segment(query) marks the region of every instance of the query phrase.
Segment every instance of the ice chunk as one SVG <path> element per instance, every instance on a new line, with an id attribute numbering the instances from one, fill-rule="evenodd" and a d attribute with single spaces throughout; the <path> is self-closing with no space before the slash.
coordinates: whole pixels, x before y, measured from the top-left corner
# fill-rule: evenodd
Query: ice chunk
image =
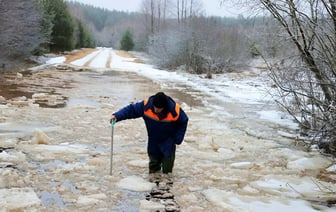
<path id="1" fill-rule="evenodd" d="M 297 200 L 295 199 L 291 200 L 287 200 L 275 199 L 274 197 L 271 199 L 264 198 L 260 198 L 260 196 L 253 196 L 241 195 L 217 189 L 209 189 L 202 192 L 206 199 L 215 205 L 223 209 L 222 211 L 247 212 L 266 212 L 271 211 L 275 212 L 290 211 L 316 211 L 311 207 L 309 202 L 302 200 Z"/>
<path id="2" fill-rule="evenodd" d="M 32 141 L 35 144 L 48 144 L 50 142 L 50 138 L 43 132 L 39 129 L 35 129 L 34 133 L 34 137 Z"/>
<path id="3" fill-rule="evenodd" d="M 329 167 L 325 170 L 328 172 L 336 172 L 336 165 L 333 165 Z"/>
<path id="4" fill-rule="evenodd" d="M 288 162 L 287 167 L 287 168 L 292 169 L 302 170 L 309 169 L 313 170 L 327 167 L 332 163 L 327 159 L 320 156 L 315 156 L 317 157 L 309 158 L 302 158 L 292 161 Z"/>
<path id="5" fill-rule="evenodd" d="M 104 194 L 92 194 L 94 195 L 83 196 L 79 196 L 78 201 L 77 199 L 77 204 L 82 205 L 94 205 L 98 203 L 103 200 L 107 199 L 107 196 Z"/>
<path id="6" fill-rule="evenodd" d="M 254 164 L 251 162 L 238 162 L 236 163 L 232 163 L 230 166 L 230 167 L 235 168 L 245 169 L 252 168 Z"/>
<path id="7" fill-rule="evenodd" d="M 13 188 L 9 189 L 0 189 L 0 208 L 9 210 L 10 211 L 20 211 L 25 208 L 28 207 L 40 205 L 40 200 L 34 191 L 33 188 Z"/>
<path id="8" fill-rule="evenodd" d="M 2 141 L 1 139 L 0 142 L 0 147 L 5 148 L 11 148 L 15 147 L 15 146 L 17 142 L 17 140 L 15 139 L 9 139 Z"/>
<path id="9" fill-rule="evenodd" d="M 142 212 L 155 211 L 163 211 L 161 212 L 165 211 L 165 206 L 157 202 L 150 201 L 146 200 L 141 200 L 140 202 L 140 206 L 139 211 Z"/>
<path id="10" fill-rule="evenodd" d="M 154 189 L 155 184 L 147 181 L 140 177 L 135 176 L 131 176 L 120 180 L 117 184 L 117 186 L 121 188 L 133 191 L 150 191 L 153 187 Z"/>
<path id="11" fill-rule="evenodd" d="M 148 166 L 148 161 L 146 160 L 131 160 L 133 161 L 129 161 L 127 164 L 131 166 L 144 168 Z"/>
<path id="12" fill-rule="evenodd" d="M 11 162 L 16 163 L 20 162 L 25 161 L 26 157 L 26 155 L 25 154 L 21 152 L 17 152 L 11 151 L 9 152 L 4 151 L 0 152 L 0 162 L 4 161 L 5 162 Z"/>

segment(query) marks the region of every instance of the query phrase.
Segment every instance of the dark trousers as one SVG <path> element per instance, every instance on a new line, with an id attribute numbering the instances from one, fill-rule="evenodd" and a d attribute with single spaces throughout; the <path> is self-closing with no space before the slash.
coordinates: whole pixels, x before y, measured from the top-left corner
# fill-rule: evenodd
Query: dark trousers
<path id="1" fill-rule="evenodd" d="M 172 173 L 173 167 L 174 166 L 175 154 L 176 149 L 174 149 L 171 156 L 169 157 L 165 157 L 164 155 L 156 156 L 155 157 L 150 155 L 149 156 L 149 173 L 153 173 L 160 172 L 162 168 L 162 173 L 166 174 L 168 173 Z"/>

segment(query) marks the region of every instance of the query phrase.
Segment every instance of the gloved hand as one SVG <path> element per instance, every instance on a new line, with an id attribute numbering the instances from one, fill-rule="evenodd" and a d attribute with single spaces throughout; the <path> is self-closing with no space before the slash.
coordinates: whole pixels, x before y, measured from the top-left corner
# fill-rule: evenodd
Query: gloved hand
<path id="1" fill-rule="evenodd" d="M 109 123 L 112 123 L 113 120 L 113 123 L 116 123 L 117 119 L 115 115 L 113 114 L 112 114 L 109 120 Z"/>

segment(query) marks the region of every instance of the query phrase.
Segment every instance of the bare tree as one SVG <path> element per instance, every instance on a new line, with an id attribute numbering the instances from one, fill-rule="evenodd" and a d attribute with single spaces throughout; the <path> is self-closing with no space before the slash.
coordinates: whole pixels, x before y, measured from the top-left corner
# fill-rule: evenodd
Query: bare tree
<path id="1" fill-rule="evenodd" d="M 185 22 L 189 19 L 189 20 L 193 17 L 197 16 L 203 13 L 203 6 L 201 1 L 197 0 L 176 0 L 176 5 L 177 17 L 178 23 Z"/>
<path id="2" fill-rule="evenodd" d="M 177 18 L 179 24 L 180 22 L 180 0 L 177 0 L 177 7 L 176 5 L 177 13 Z"/>
<path id="3" fill-rule="evenodd" d="M 151 33 L 154 33 L 154 25 L 155 15 L 155 11 L 154 0 L 150 0 L 150 8 L 151 22 Z"/>
<path id="4" fill-rule="evenodd" d="M 179 24 L 159 33 L 155 33 L 151 38 L 154 42 L 149 47 L 149 52 L 158 59 L 157 63 L 161 66 L 168 68 L 185 67 L 186 71 L 197 74 L 201 74 L 205 73 L 209 74 L 222 72 L 229 69 L 234 69 L 242 66 L 249 62 L 248 47 L 248 41 L 244 31 L 239 26 L 231 27 L 225 27 L 217 23 L 215 19 L 203 17 L 193 17 L 189 24 Z"/>
<path id="5" fill-rule="evenodd" d="M 275 66 L 273 64 L 272 76 L 279 89 L 279 97 L 278 102 L 300 123 L 301 129 L 305 129 L 305 135 L 312 135 L 312 141 L 316 141 L 331 152 L 336 152 L 336 55 L 336 5 L 335 0 L 308 0 L 304 1 L 296 0 L 248 0 L 239 2 L 263 8 L 274 18 L 284 31 L 281 35 L 287 35 L 287 39 L 291 41 L 291 45 L 287 48 L 295 47 L 296 51 L 290 53 L 297 53 L 288 56 Z M 327 148 L 325 143 L 328 143 Z"/>
<path id="6" fill-rule="evenodd" d="M 6 57 L 8 59 L 22 58 L 30 55 L 32 51 L 40 45 L 46 39 L 43 34 L 40 25 L 41 17 L 38 11 L 37 6 L 37 0 L 27 0 L 23 1 L 19 0 L 12 0 L 10 1 L 0 0 L 0 44 L 0 58 L 5 61 Z"/>
<path id="7" fill-rule="evenodd" d="M 169 0 L 143 0 L 142 3 L 142 11 L 147 17 L 147 21 L 146 19 L 147 24 L 149 27 L 151 34 L 158 32 L 162 29 L 166 27 L 166 21 L 169 17 L 169 12 L 172 5 L 171 1 Z"/>
<path id="8" fill-rule="evenodd" d="M 151 34 L 158 32 L 163 29 L 167 27 L 167 19 L 176 19 L 178 23 L 185 23 L 193 17 L 203 13 L 203 9 L 201 0 L 176 0 L 176 4 L 171 0 L 142 0 L 142 11 L 147 17 L 147 25 L 149 26 Z M 176 13 L 172 12 L 171 8 L 176 8 Z"/>

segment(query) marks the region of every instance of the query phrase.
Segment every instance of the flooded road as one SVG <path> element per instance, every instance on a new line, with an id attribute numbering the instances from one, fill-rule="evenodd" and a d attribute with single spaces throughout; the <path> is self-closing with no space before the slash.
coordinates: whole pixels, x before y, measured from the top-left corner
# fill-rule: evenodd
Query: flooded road
<path id="1" fill-rule="evenodd" d="M 333 211 L 336 207 L 332 203 L 336 189 L 333 169 L 329 169 L 332 165 L 332 160 L 315 151 L 303 151 L 295 146 L 295 142 L 283 133 L 294 128 L 270 120 L 267 115 L 276 109 L 275 105 L 261 102 L 226 101 L 183 82 L 153 80 L 131 72 L 111 71 L 82 71 L 60 70 L 53 67 L 19 77 L 13 75 L 7 76 L 6 84 L 2 80 L 0 96 L 6 98 L 0 105 L 0 141 L 1 147 L 0 160 L 0 202 L 0 207 L 10 210 L 43 211 L 155 211 L 161 207 L 145 200 L 145 196 L 152 186 L 148 181 L 146 142 L 147 136 L 142 119 L 122 121 L 114 126 L 113 175 L 109 176 L 111 131 L 108 121 L 110 114 L 127 104 L 141 100 L 161 90 L 180 102 L 190 119 L 187 133 L 183 144 L 177 148 L 172 191 L 182 211 L 281 211 L 285 210 L 306 211 Z M 322 181 L 319 177 L 322 173 L 327 174 L 327 180 Z"/>

